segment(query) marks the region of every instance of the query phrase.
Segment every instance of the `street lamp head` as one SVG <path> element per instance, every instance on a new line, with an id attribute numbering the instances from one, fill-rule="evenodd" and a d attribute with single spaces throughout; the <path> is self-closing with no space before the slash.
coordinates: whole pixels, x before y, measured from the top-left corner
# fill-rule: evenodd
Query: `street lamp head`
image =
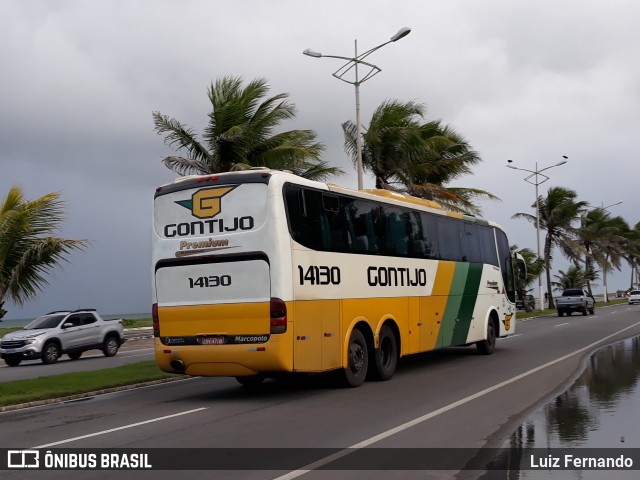
<path id="1" fill-rule="evenodd" d="M 312 50 L 308 48 L 303 51 L 303 54 L 309 56 L 313 57 L 318 58 L 322 57 L 322 54 L 318 52 Z"/>
<path id="2" fill-rule="evenodd" d="M 568 156 L 564 155 L 561 156 L 565 159 L 568 159 Z"/>
<path id="3" fill-rule="evenodd" d="M 406 36 L 411 32 L 411 28 L 407 27 L 402 27 L 396 34 L 391 37 L 390 42 L 394 42 Z"/>
<path id="4" fill-rule="evenodd" d="M 509 162 L 507 163 L 511 163 L 514 161 L 510 159 L 506 160 Z"/>

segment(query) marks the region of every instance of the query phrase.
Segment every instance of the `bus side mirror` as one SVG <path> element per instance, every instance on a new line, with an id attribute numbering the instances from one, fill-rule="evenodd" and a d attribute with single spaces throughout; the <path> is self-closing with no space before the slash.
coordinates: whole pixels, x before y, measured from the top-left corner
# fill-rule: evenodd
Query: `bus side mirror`
<path id="1" fill-rule="evenodd" d="M 516 266 L 517 270 L 517 277 L 522 280 L 526 280 L 527 274 L 526 264 L 523 257 L 519 254 L 515 253 Z"/>

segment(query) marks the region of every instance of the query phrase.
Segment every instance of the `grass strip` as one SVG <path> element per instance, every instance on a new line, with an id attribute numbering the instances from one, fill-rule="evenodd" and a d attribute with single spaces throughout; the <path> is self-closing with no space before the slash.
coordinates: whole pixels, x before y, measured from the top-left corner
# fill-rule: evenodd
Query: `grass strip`
<path id="1" fill-rule="evenodd" d="M 6 406 L 68 396 L 149 381 L 169 378 L 178 376 L 165 373 L 160 370 L 154 361 L 146 361 L 117 367 L 94 371 L 78 372 L 0 383 L 0 406 Z"/>

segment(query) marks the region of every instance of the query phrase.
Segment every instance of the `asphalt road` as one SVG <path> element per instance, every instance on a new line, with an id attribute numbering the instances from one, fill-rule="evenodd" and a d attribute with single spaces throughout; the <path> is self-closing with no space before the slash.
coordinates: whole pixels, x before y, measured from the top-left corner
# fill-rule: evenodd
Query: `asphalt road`
<path id="1" fill-rule="evenodd" d="M 331 376 L 313 376 L 303 381 L 269 381 L 260 391 L 252 392 L 241 388 L 233 378 L 197 378 L 94 397 L 89 399 L 15 411 L 0 414 L 0 448 L 74 449 L 213 448 L 383 448 L 476 448 L 500 445 L 530 411 L 569 385 L 582 368 L 581 363 L 597 348 L 628 337 L 640 335 L 640 306 L 618 305 L 597 311 L 594 316 L 548 317 L 518 323 L 518 335 L 500 341 L 493 356 L 478 356 L 473 348 L 457 348 L 403 359 L 394 378 L 388 382 L 369 382 L 357 389 L 337 388 Z M 209 471 L 149 471 L 127 472 L 91 471 L 0 471 L 1 478 L 38 479 L 104 479 L 117 474 L 118 478 L 156 479 L 281 478 L 327 479 L 356 478 L 378 479 L 395 478 L 453 478 L 456 474 L 450 471 L 433 472 L 398 470 L 373 471 L 319 471 L 308 468 L 295 471 L 294 461 L 280 470 Z M 258 453 L 243 449 L 248 467 L 255 464 Z M 322 462 L 328 453 L 319 450 L 313 459 Z M 474 472 L 465 471 L 455 478 L 474 478 Z"/>

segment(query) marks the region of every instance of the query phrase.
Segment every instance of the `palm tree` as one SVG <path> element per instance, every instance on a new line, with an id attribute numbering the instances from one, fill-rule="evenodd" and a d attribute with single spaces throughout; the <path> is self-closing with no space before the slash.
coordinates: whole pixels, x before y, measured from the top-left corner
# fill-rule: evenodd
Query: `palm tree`
<path id="1" fill-rule="evenodd" d="M 568 268 L 567 273 L 560 269 L 558 274 L 554 275 L 557 280 L 551 283 L 556 291 L 561 291 L 572 288 L 582 288 L 598 278 L 598 274 L 592 267 L 584 270 L 579 265 L 573 265 Z"/>
<path id="2" fill-rule="evenodd" d="M 85 240 L 70 240 L 52 236 L 58 229 L 63 218 L 64 206 L 57 193 L 51 193 L 32 201 L 24 200 L 22 190 L 18 187 L 12 187 L 0 207 L 0 319 L 6 312 L 2 307 L 7 298 L 17 305 L 22 305 L 26 300 L 30 299 L 48 283 L 44 276 L 60 263 L 71 250 L 84 248 L 89 243 Z"/>
<path id="3" fill-rule="evenodd" d="M 471 167 L 481 161 L 479 154 L 471 149 L 470 144 L 458 133 L 440 121 L 422 122 L 426 107 L 415 102 L 402 102 L 395 100 L 387 100 L 376 109 L 362 137 L 362 146 L 363 167 L 374 175 L 377 188 L 400 191 L 438 202 L 450 210 L 478 214 L 481 209 L 473 202 L 479 198 L 497 199 L 497 197 L 481 189 L 451 187 L 446 185 L 462 176 L 471 173 Z M 343 124 L 345 150 L 355 163 L 357 152 L 357 126 L 349 120 Z"/>
<path id="4" fill-rule="evenodd" d="M 611 217 L 607 214 L 602 225 L 600 230 L 601 236 L 597 246 L 600 253 L 599 258 L 601 259 L 599 263 L 601 267 L 603 275 L 604 293 L 604 301 L 608 303 L 607 278 L 607 273 L 614 268 L 620 271 L 621 263 L 624 257 L 625 250 L 627 243 L 627 236 L 630 229 L 626 221 L 621 216 Z"/>
<path id="5" fill-rule="evenodd" d="M 631 274 L 630 289 L 634 289 L 638 284 L 640 276 L 639 264 L 640 254 L 640 221 L 635 226 L 627 231 L 625 235 L 625 247 L 623 255 L 625 259 L 629 264 L 631 268 Z M 635 282 L 633 281 L 635 276 Z"/>
<path id="6" fill-rule="evenodd" d="M 211 106 L 208 123 L 200 141 L 194 131 L 177 120 L 153 111 L 153 117 L 156 133 L 165 136 L 165 143 L 179 151 L 185 151 L 188 157 L 168 156 L 162 161 L 167 167 L 182 175 L 191 174 L 205 174 L 241 170 L 263 166 L 275 169 L 291 171 L 306 178 L 320 180 L 343 173 L 339 168 L 331 167 L 319 157 L 325 146 L 316 141 L 316 134 L 310 130 L 291 130 L 279 133 L 274 133 L 280 122 L 295 117 L 295 106 L 287 100 L 288 95 L 283 93 L 266 98 L 269 88 L 265 79 L 255 79 L 244 86 L 241 77 L 224 77 L 210 86 L 208 96 Z"/>
<path id="7" fill-rule="evenodd" d="M 594 261 L 602 268 L 605 291 L 604 302 L 608 301 L 606 275 L 613 268 L 620 269 L 620 263 L 623 258 L 629 259 L 634 247 L 631 232 L 626 222 L 620 217 L 612 217 L 605 209 L 595 208 L 584 213 L 581 220 L 581 227 L 578 231 L 578 237 L 585 250 L 585 268 L 591 268 Z M 589 293 L 592 293 L 589 285 Z"/>
<path id="8" fill-rule="evenodd" d="M 546 197 L 540 196 L 538 200 L 539 206 L 540 228 L 546 230 L 544 253 L 549 308 L 555 308 L 551 286 L 551 270 L 552 256 L 554 247 L 558 247 L 568 259 L 579 262 L 584 249 L 576 239 L 577 229 L 574 224 L 578 219 L 587 202 L 576 200 L 577 195 L 575 191 L 561 187 L 553 187 L 548 190 Z M 524 213 L 517 213 L 511 218 L 523 218 L 535 224 L 536 220 L 535 215 Z"/>

